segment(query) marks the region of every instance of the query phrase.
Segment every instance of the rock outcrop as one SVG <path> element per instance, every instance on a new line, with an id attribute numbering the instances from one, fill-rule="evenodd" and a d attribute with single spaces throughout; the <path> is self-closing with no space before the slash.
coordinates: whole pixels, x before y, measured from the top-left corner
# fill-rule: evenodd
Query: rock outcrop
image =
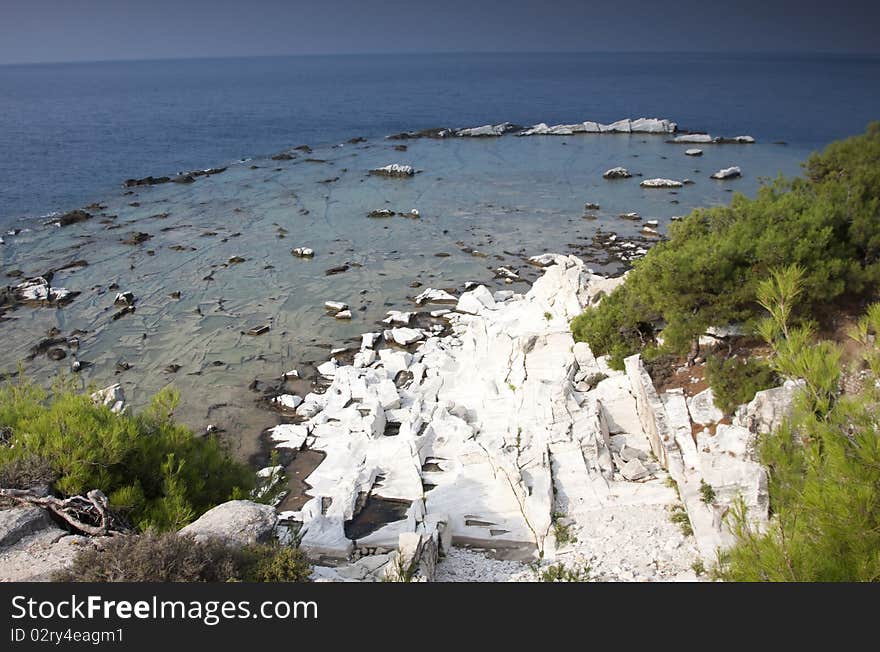
<path id="1" fill-rule="evenodd" d="M 50 581 L 55 573 L 68 569 L 71 565 L 76 554 L 86 546 L 92 545 L 92 540 L 86 537 L 71 534 L 67 531 L 57 526 L 46 511 L 38 507 L 15 507 L 0 510 L 0 581 L 20 581 L 25 582 Z"/>
<path id="2" fill-rule="evenodd" d="M 718 171 L 711 175 L 711 179 L 722 180 L 736 178 L 741 176 L 741 170 L 738 166 L 733 166 L 728 168 L 722 169 Z"/>
<path id="3" fill-rule="evenodd" d="M 274 507 L 245 500 L 233 500 L 217 506 L 208 511 L 195 521 L 180 530 L 179 534 L 193 537 L 197 541 L 216 540 L 232 545 L 242 546 L 248 544 L 268 542 L 273 537 L 277 521 L 277 517 Z"/>

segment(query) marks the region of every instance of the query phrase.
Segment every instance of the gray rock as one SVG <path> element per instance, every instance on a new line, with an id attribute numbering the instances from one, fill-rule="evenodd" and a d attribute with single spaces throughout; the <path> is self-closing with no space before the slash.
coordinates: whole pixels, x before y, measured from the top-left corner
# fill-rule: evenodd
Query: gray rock
<path id="1" fill-rule="evenodd" d="M 620 457 L 626 462 L 637 460 L 643 461 L 647 459 L 647 455 L 644 451 L 625 445 L 620 449 Z"/>
<path id="2" fill-rule="evenodd" d="M 633 481 L 641 480 L 647 478 L 650 474 L 649 470 L 637 459 L 632 459 L 625 464 L 620 470 L 621 474 L 626 480 Z"/>
<path id="3" fill-rule="evenodd" d="M 191 536 L 200 541 L 211 539 L 223 541 L 228 544 L 241 546 L 254 543 L 265 542 L 271 539 L 277 520 L 275 509 L 271 506 L 244 500 L 237 500 L 224 503 L 208 511 L 194 522 L 180 530 L 178 534 Z"/>
<path id="4" fill-rule="evenodd" d="M 0 510 L 0 548 L 9 547 L 19 542 L 22 538 L 54 526 L 53 522 L 45 510 L 35 507 L 17 507 L 9 509 Z"/>
<path id="5" fill-rule="evenodd" d="M 781 386 L 757 392 L 753 400 L 746 405 L 740 406 L 736 411 L 734 424 L 744 427 L 754 434 L 772 432 L 778 428 L 784 420 L 790 417 L 797 394 L 804 386 L 804 382 L 800 380 L 788 380 Z"/>

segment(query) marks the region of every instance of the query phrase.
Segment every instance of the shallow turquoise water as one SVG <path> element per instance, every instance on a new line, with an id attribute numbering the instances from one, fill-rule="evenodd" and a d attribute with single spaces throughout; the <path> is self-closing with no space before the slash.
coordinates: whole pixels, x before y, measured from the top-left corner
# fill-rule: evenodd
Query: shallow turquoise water
<path id="1" fill-rule="evenodd" d="M 345 340 L 381 327 L 377 323 L 389 309 L 413 310 L 412 298 L 426 287 L 459 288 L 469 280 L 525 292 L 527 281 L 508 285 L 493 278 L 496 267 L 506 265 L 532 280 L 539 274 L 524 258 L 547 251 L 574 252 L 591 260 L 597 271 L 617 272 L 622 265 L 608 263 L 606 254 L 586 248 L 599 228 L 631 239 L 642 225 L 617 218 L 619 213 L 637 211 L 644 220 L 657 219 L 663 232 L 674 215 L 685 215 L 692 207 L 726 203 L 732 190 L 754 195 L 761 177 L 796 173 L 807 149 L 759 142 L 753 145 L 705 145 L 702 158 L 686 157 L 684 146 L 667 143 L 664 137 L 637 135 L 584 135 L 567 137 L 424 140 L 406 140 L 407 152 L 395 151 L 398 141 L 378 140 L 300 152 L 293 161 L 252 160 L 191 184 L 170 184 L 117 191 L 103 198 L 105 216 L 63 228 L 43 227 L 11 237 L 0 248 L 0 270 L 20 270 L 30 277 L 74 260 L 86 259 L 88 266 L 57 273 L 53 283 L 82 293 L 64 309 L 20 307 L 0 323 L 0 371 L 10 371 L 52 326 L 66 335 L 81 328 L 79 359 L 91 364 L 77 374 L 82 385 L 121 382 L 136 408 L 168 382 L 180 388 L 184 400 L 178 416 L 200 430 L 210 422 L 224 428 L 242 455 L 253 452 L 260 430 L 278 421 L 278 416 L 256 405 L 258 395 L 247 388 L 253 379 L 272 381 L 294 367 L 306 373 Z M 619 164 L 642 176 L 695 180 L 677 191 L 639 188 L 640 177 L 606 182 L 601 172 Z M 24 363 L 26 371 L 43 381 L 69 369 L 71 356 L 57 363 L 42 355 Z M 392 163 L 408 163 L 422 171 L 410 179 L 391 179 L 368 175 L 370 169 Z M 114 282 L 137 297 L 136 312 L 113 321 Z M 349 323 L 328 317 L 322 306 L 326 299 L 350 303 L 355 317 Z M 382 208 L 405 212 L 418 208 L 421 218 L 368 218 L 368 211 Z M 733 164 L 742 167 L 743 178 L 722 182 L 709 179 L 710 173 Z M 314 260 L 296 259 L 289 250 L 300 245 L 316 249 Z M 132 232 L 147 232 L 152 238 L 137 246 L 120 243 Z M 586 201 L 601 204 L 595 220 L 584 219 Z M 256 338 L 243 332 L 262 323 L 272 328 Z M 349 263 L 346 272 L 327 276 L 325 269 Z M 132 369 L 116 374 L 119 359 L 131 363 Z M 172 363 L 181 366 L 175 374 L 164 371 Z M 487 257 L 477 257 L 463 250 L 477 249 Z M 235 255 L 246 260 L 229 265 Z"/>

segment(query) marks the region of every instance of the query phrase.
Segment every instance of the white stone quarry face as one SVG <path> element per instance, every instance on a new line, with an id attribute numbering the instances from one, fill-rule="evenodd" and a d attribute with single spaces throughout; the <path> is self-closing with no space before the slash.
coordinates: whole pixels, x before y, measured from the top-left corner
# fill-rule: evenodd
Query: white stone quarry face
<path id="1" fill-rule="evenodd" d="M 452 333 L 442 336 L 406 326 L 365 334 L 352 366 L 327 361 L 317 371 L 332 382 L 323 394 L 309 393 L 295 409 L 302 422 L 274 427 L 269 436 L 280 447 L 321 451 L 326 457 L 306 479 L 308 500 L 300 511 L 286 515 L 302 522 L 302 548 L 319 563 L 330 563 L 335 569 L 320 567 L 316 574 L 327 582 L 380 580 L 399 559 L 417 560 L 426 575 L 433 575 L 437 551 L 454 545 L 494 551 L 501 559 L 531 559 L 541 550 L 548 560 L 567 553 L 585 557 L 611 579 L 687 577 L 696 551 L 668 521 L 668 509 L 680 499 L 664 482 L 663 466 L 675 480 L 694 527 L 700 552 L 710 562 L 716 547 L 730 544 L 720 516 L 738 495 L 744 497 L 757 523 L 767 519 L 766 472 L 750 457 L 754 435 L 746 426 L 719 426 L 711 439 L 693 440 L 691 419 L 714 423 L 721 418 L 708 394 L 687 400 L 681 391 L 658 395 L 637 357 L 627 360 L 627 373 L 612 370 L 584 344 L 574 342 L 567 323 L 624 280 L 596 277 L 576 257 L 547 254 L 538 258 L 550 265 L 525 295 L 493 294 L 479 285 L 458 297 L 455 311 L 446 314 Z M 560 512 L 584 543 L 556 544 L 552 514 Z M 718 495 L 711 507 L 700 501 L 700 481 L 709 482 Z M 655 560 L 653 569 L 625 570 L 626 558 Z"/>
<path id="2" fill-rule="evenodd" d="M 454 543 L 494 549 L 507 558 L 530 558 L 537 550 L 553 551 L 552 514 L 561 506 L 569 513 L 598 511 L 611 494 L 611 483 L 629 483 L 626 476 L 639 482 L 632 487 L 650 487 L 650 496 L 657 496 L 657 465 L 648 459 L 648 444 L 639 429 L 634 400 L 626 388 L 623 373 L 604 385 L 624 393 L 606 398 L 616 419 L 632 432 L 620 468 L 613 463 L 602 393 L 580 395 L 573 386 L 575 375 L 598 372 L 600 367 L 585 344 L 574 344 L 567 324 L 601 291 L 610 291 L 614 284 L 591 274 L 578 258 L 559 256 L 524 297 L 499 303 L 483 285 L 463 294 L 451 319 L 452 335 L 427 337 L 417 329 L 389 329 L 391 340 L 398 344 L 423 336 L 416 353 L 380 347 L 374 360 L 375 337 L 366 338 L 361 353 L 370 353 L 353 366 L 321 365 L 319 372 L 334 379 L 324 395 L 307 396 L 297 411 L 309 418 L 297 428 L 272 431 L 281 444 L 296 447 L 305 444 L 327 455 L 307 480 L 311 500 L 298 516 L 304 521 L 302 547 L 316 558 L 344 559 L 367 550 L 380 555 L 396 549 L 402 534 L 427 531 L 425 522 L 444 523 Z M 345 533 L 357 513 L 358 496 L 367 494 L 377 501 L 394 501 L 405 506 L 404 517 L 384 524 L 355 540 Z M 412 375 L 412 381 L 399 386 L 394 382 L 402 371 Z M 663 500 L 674 500 L 674 493 L 663 487 Z M 544 313 L 561 320 L 551 326 Z"/>

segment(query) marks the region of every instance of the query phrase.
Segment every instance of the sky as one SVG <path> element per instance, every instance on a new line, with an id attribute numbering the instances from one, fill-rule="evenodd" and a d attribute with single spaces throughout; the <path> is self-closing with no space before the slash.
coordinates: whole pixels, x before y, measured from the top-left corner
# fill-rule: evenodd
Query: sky
<path id="1" fill-rule="evenodd" d="M 449 52 L 656 51 L 802 51 L 879 53 L 880 0 L 627 0 L 431 0 L 0 0 L 0 64 L 137 59 L 314 54 Z"/>

